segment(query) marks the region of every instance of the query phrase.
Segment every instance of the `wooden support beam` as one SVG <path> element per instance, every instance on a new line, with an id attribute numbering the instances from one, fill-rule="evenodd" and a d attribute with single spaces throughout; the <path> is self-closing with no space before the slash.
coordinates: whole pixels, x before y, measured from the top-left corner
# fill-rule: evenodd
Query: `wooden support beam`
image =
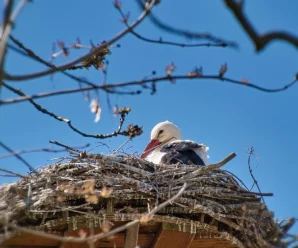
<path id="1" fill-rule="evenodd" d="M 0 241 L 0 247 L 26 247 L 58 247 L 60 242 L 52 239 L 43 238 L 35 235 L 21 233 L 7 240 L 2 243 Z M 62 237 L 62 234 L 56 233 L 55 234 L 57 235 L 61 235 Z"/>
<path id="2" fill-rule="evenodd" d="M 23 245 L 25 246 L 21 245 L 14 245 L 4 246 L 0 245 L 0 248 L 58 248 L 58 246 L 33 246 Z"/>
<path id="3" fill-rule="evenodd" d="M 195 236 L 195 234 L 188 233 L 184 232 L 180 232 L 169 230 L 161 229 L 155 241 L 153 248 L 189 248 Z"/>
<path id="4" fill-rule="evenodd" d="M 89 229 L 91 228 L 83 228 L 76 230 L 69 230 L 65 232 L 64 236 L 67 237 L 69 236 L 74 237 L 81 237 L 82 232 L 86 232 L 85 233 L 87 237 L 90 235 L 91 231 L 95 234 L 100 233 L 101 231 L 100 227 L 96 227 L 98 228 Z M 88 248 L 90 247 L 88 243 L 79 243 L 65 242 L 61 242 L 59 248 Z M 94 247 L 97 247 L 99 241 L 97 241 L 94 243 Z"/>
<path id="5" fill-rule="evenodd" d="M 114 206 L 113 201 L 113 199 L 112 198 L 108 198 L 107 201 L 107 214 L 111 214 L 115 211 L 114 210 L 113 208 L 114 208 L 113 204 Z"/>
<path id="6" fill-rule="evenodd" d="M 205 217 L 205 215 L 206 214 L 202 213 L 200 215 L 200 222 L 203 223 L 204 223 L 205 219 L 204 221 Z"/>
<path id="7" fill-rule="evenodd" d="M 125 248 L 133 248 L 137 247 L 138 240 L 139 228 L 139 224 L 137 224 L 127 229 L 126 232 L 124 247 Z"/>

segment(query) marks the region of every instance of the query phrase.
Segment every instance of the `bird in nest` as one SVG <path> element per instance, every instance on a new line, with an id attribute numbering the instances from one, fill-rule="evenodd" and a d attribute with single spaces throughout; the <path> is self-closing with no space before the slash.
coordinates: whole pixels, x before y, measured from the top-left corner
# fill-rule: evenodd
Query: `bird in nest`
<path id="1" fill-rule="evenodd" d="M 152 129 L 150 142 L 149 142 L 141 156 L 141 158 L 153 163 L 158 164 L 163 164 L 167 165 L 180 163 L 188 165 L 194 165 L 203 166 L 209 164 L 209 157 L 207 153 L 210 147 L 207 147 L 203 144 L 199 144 L 193 141 L 189 140 L 181 140 L 181 131 L 177 126 L 172 123 L 168 121 L 164 121 L 159 123 Z"/>

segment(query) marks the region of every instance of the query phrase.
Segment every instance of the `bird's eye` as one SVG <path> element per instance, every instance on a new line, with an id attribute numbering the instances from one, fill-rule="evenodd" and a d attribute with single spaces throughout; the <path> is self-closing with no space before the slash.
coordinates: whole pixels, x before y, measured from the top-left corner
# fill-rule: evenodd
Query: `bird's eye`
<path id="1" fill-rule="evenodd" d="M 165 130 L 161 130 L 158 132 L 158 136 L 160 136 L 164 131 Z"/>

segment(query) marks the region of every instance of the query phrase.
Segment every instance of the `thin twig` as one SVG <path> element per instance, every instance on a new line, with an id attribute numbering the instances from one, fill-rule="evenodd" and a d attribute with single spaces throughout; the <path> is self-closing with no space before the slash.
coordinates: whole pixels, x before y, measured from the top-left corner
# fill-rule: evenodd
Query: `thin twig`
<path id="1" fill-rule="evenodd" d="M 0 172 L 1 171 L 8 173 L 17 177 L 23 178 L 26 179 L 27 177 L 20 174 L 6 169 L 0 168 Z"/>
<path id="2" fill-rule="evenodd" d="M 41 148 L 25 149 L 2 155 L 0 155 L 0 159 L 8 158 L 9 157 L 26 153 L 44 152 L 55 153 L 59 153 L 67 151 L 67 149 L 55 149 L 51 147 L 44 147 L 46 148 Z M 90 144 L 86 144 L 86 145 L 78 147 L 76 148 L 81 149 L 82 149 L 86 148 L 90 146 Z"/>
<path id="3" fill-rule="evenodd" d="M 77 129 L 71 122 L 71 120 L 67 119 L 66 119 L 51 112 L 44 108 L 40 105 L 36 103 L 33 99 L 28 99 L 28 100 L 38 111 L 50 116 L 58 121 L 66 123 L 73 131 L 85 137 L 89 137 L 99 139 L 103 139 L 112 137 L 120 135 L 125 136 L 130 136 L 129 132 L 125 130 L 123 131 L 121 130 L 125 119 L 125 115 L 121 115 L 120 122 L 119 126 L 117 130 L 111 133 L 107 134 L 88 134 Z M 22 91 L 14 88 L 4 83 L 3 86 L 22 97 L 27 97 Z"/>
<path id="4" fill-rule="evenodd" d="M 128 139 L 124 142 L 115 150 L 110 153 L 110 155 L 116 154 L 118 151 L 130 141 L 132 140 L 130 138 Z"/>
<path id="5" fill-rule="evenodd" d="M 75 152 L 79 152 L 81 151 L 73 147 L 68 146 L 57 141 L 51 141 L 50 139 L 49 143 L 59 146 L 63 147 L 67 150 L 73 151 Z M 82 147 L 85 148 L 89 147 L 89 143 L 88 146 L 87 146 Z M 82 148 L 78 148 L 81 149 L 82 149 Z"/>
<path id="6" fill-rule="evenodd" d="M 236 48 L 239 46 L 235 43 L 236 42 L 226 41 L 220 38 L 214 36 L 208 33 L 200 33 L 186 30 L 177 28 L 164 23 L 160 20 L 151 12 L 149 15 L 149 18 L 155 26 L 164 31 L 178 36 L 182 36 L 187 38 L 190 39 L 203 39 L 222 44 L 224 43 L 228 46 Z M 136 1 L 141 9 L 144 9 L 144 5 L 142 0 L 137 0 Z"/>
<path id="7" fill-rule="evenodd" d="M 248 161 L 249 171 L 252 178 L 254 182 L 254 186 L 255 184 L 256 186 L 257 187 L 261 197 L 265 205 L 265 203 L 264 198 L 261 191 L 257 181 L 253 174 L 251 166 L 251 157 L 254 153 L 254 149 L 252 146 L 249 150 L 248 148 L 249 157 L 248 155 Z"/>
<path id="8" fill-rule="evenodd" d="M 34 171 L 34 169 L 23 157 L 18 154 L 14 154 L 14 155 L 16 158 L 26 165 L 26 166 L 30 171 Z M 12 154 L 14 153 L 13 149 L 12 149 L 6 145 L 2 142 L 0 140 L 0 146 L 4 148 L 4 149 L 10 153 L 12 153 Z"/>
<path id="9" fill-rule="evenodd" d="M 229 46 L 227 44 L 223 42 L 219 43 L 200 43 L 190 44 L 175 42 L 169 41 L 165 41 L 161 38 L 157 40 L 153 39 L 147 38 L 141 35 L 135 31 L 133 30 L 132 30 L 129 32 L 139 39 L 146 42 L 151 43 L 159 44 L 164 45 L 176 46 L 184 48 L 203 47 L 225 47 Z M 122 20 L 127 27 L 129 26 L 127 22 L 127 20 L 126 16 L 123 12 L 121 7 L 119 8 L 117 8 L 122 18 Z"/>

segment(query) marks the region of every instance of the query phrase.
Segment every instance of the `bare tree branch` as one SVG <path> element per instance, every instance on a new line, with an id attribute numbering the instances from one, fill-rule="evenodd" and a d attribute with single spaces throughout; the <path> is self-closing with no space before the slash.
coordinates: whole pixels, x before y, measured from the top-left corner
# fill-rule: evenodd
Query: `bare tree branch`
<path id="1" fill-rule="evenodd" d="M 149 79 L 144 79 L 125 82 L 119 83 L 115 83 L 103 85 L 99 85 L 95 87 L 84 87 L 71 89 L 61 90 L 50 92 L 40 93 L 29 96 L 23 96 L 19 98 L 13 98 L 4 100 L 0 100 L 0 105 L 16 103 L 26 101 L 58 95 L 63 95 L 92 90 L 94 88 L 103 90 L 111 93 L 111 89 L 129 86 L 140 86 L 144 87 L 148 83 L 152 83 L 165 82 L 185 79 L 192 80 L 196 79 L 201 80 L 205 79 L 214 80 L 225 81 L 230 83 L 252 88 L 261 91 L 269 93 L 275 93 L 280 92 L 286 90 L 294 85 L 298 80 L 298 74 L 294 79 L 294 80 L 287 84 L 279 88 L 271 89 L 262 87 L 254 84 L 243 82 L 245 81 L 236 80 L 218 75 L 182 75 L 170 76 L 166 76 L 156 77 Z M 113 93 L 118 94 L 140 94 L 140 91 L 130 92 L 121 92 L 113 91 Z M 6 87 L 11 87 L 4 83 L 2 84 Z"/>
<path id="2" fill-rule="evenodd" d="M 57 68 L 56 66 L 48 62 L 40 57 L 30 49 L 24 46 L 23 42 L 22 44 L 18 39 L 17 40 L 14 36 L 10 35 L 10 40 L 14 43 L 20 48 L 26 52 L 22 54 L 27 56 L 49 67 L 54 69 Z M 75 76 L 68 72 L 64 71 L 60 71 L 62 74 L 78 82 L 79 83 L 84 83 L 90 86 L 96 87 L 96 84 L 93 83 L 85 79 L 78 77 Z M 8 47 L 16 51 L 16 49 L 12 46 L 8 44 Z M 19 50 L 18 52 L 20 52 Z"/>
<path id="3" fill-rule="evenodd" d="M 126 115 L 130 112 L 130 108 L 129 110 L 125 108 L 119 110 L 121 115 L 120 119 L 120 123 L 118 129 L 111 133 L 107 134 L 88 134 L 77 129 L 71 122 L 71 121 L 72 120 L 66 119 L 51 112 L 44 108 L 40 105 L 36 103 L 33 99 L 29 98 L 28 101 L 39 111 L 45 114 L 50 116 L 55 119 L 59 121 L 64 122 L 75 132 L 85 137 L 89 137 L 99 139 L 103 139 L 117 136 L 119 135 L 133 137 L 140 135 L 142 133 L 142 129 L 136 125 L 135 126 L 131 125 L 127 126 L 127 130 L 122 130 Z M 22 91 L 14 88 L 6 84 L 3 84 L 6 88 L 15 93 L 21 96 L 26 97 L 27 97 Z"/>
<path id="4" fill-rule="evenodd" d="M 197 47 L 226 47 L 229 45 L 225 43 L 224 42 L 216 43 L 201 43 L 189 44 L 176 42 L 168 41 L 164 41 L 161 37 L 158 40 L 147 38 L 141 35 L 135 31 L 133 30 L 132 30 L 129 32 L 139 39 L 146 42 L 151 43 L 159 44 L 164 45 L 168 45 L 182 47 L 182 48 L 186 47 L 190 48 Z M 119 12 L 122 18 L 123 23 L 128 27 L 129 26 L 127 20 L 126 16 L 123 12 L 121 6 L 120 6 L 116 8 Z"/>
<path id="5" fill-rule="evenodd" d="M 145 18 L 149 14 L 155 3 L 155 0 L 153 0 L 145 9 L 136 21 L 131 25 L 127 28 L 126 28 L 114 37 L 108 41 L 103 43 L 92 50 L 88 53 L 70 62 L 60 66 L 43 71 L 35 73 L 24 75 L 10 75 L 7 73 L 4 74 L 4 78 L 8 80 L 17 81 L 22 81 L 41 77 L 52 74 L 56 72 L 66 70 L 83 61 L 89 59 L 103 49 L 106 48 L 114 43 L 120 39 L 128 33 L 134 28 L 138 26 Z"/>
<path id="6" fill-rule="evenodd" d="M 26 165 L 27 168 L 31 171 L 35 170 L 34 169 L 23 157 L 18 154 L 14 154 L 15 157 L 19 160 Z M 13 149 L 12 149 L 6 145 L 2 142 L 0 140 L 0 146 L 4 148 L 7 151 L 11 153 L 14 153 Z"/>
<path id="7" fill-rule="evenodd" d="M 264 49 L 271 41 L 276 40 L 281 40 L 285 41 L 298 48 L 298 37 L 295 36 L 289 33 L 282 31 L 274 31 L 266 33 L 262 35 L 258 34 L 258 33 L 246 16 L 243 11 L 244 4 L 244 0 L 239 1 L 233 0 L 225 0 L 225 2 L 228 7 L 232 12 L 236 19 L 238 20 L 242 27 L 249 36 L 253 42 L 255 46 L 256 51 L 260 51 Z"/>
<path id="8" fill-rule="evenodd" d="M 238 46 L 235 42 L 227 41 L 224 40 L 220 38 L 214 36 L 208 33 L 200 33 L 177 28 L 164 23 L 160 20 L 151 12 L 149 15 L 149 18 L 155 26 L 162 30 L 172 34 L 185 37 L 191 39 L 203 39 L 222 44 L 224 44 L 231 47 L 237 48 Z M 144 9 L 144 5 L 142 1 L 140 0 L 136 0 L 136 1 L 141 9 Z"/>

